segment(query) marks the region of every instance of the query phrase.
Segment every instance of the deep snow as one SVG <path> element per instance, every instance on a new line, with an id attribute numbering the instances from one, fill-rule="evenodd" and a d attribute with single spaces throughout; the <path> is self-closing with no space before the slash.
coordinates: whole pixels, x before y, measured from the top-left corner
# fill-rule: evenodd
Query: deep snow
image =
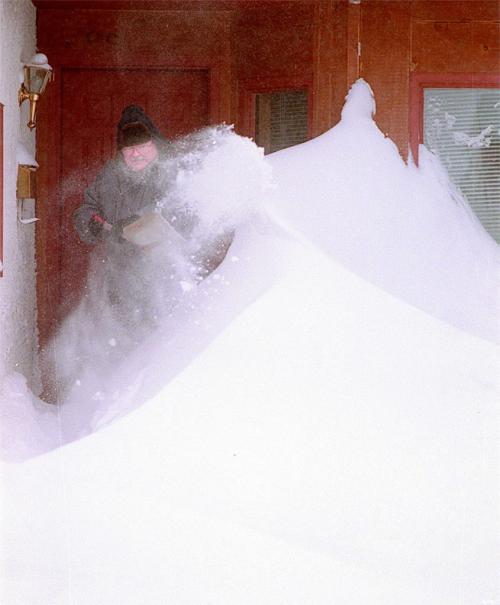
<path id="1" fill-rule="evenodd" d="M 35 459 L 3 465 L 2 548 L 2 603 L 9 605 L 82 605 L 144 603 L 284 604 L 470 605 L 492 603 L 499 597 L 499 552 L 498 349 L 491 343 L 497 292 L 492 274 L 497 270 L 498 253 L 431 158 L 423 168 L 406 167 L 371 120 L 373 101 L 368 85 L 358 81 L 350 95 L 340 124 L 321 138 L 269 157 L 277 185 L 267 213 L 260 211 L 240 224 L 226 259 L 216 272 L 191 290 L 158 331 L 119 361 L 103 383 L 98 374 L 82 376 L 73 399 L 56 411 L 37 401 L 33 410 L 22 376 L 12 375 L 4 386 L 4 435 L 10 438 L 4 456 L 16 461 L 99 428 L 104 429 Z M 225 160 L 236 165 L 241 160 L 233 149 Z M 483 295 L 481 310 L 474 306 L 477 287 Z M 454 290 L 443 286 L 445 264 Z"/>
<path id="2" fill-rule="evenodd" d="M 429 153 L 423 145 L 419 149 L 419 168 L 415 167 L 411 157 L 408 165 L 402 160 L 395 144 L 379 130 L 372 118 L 375 108 L 373 97 L 366 93 L 366 84 L 359 81 L 351 90 L 339 125 L 312 141 L 275 153 L 269 159 L 278 186 L 274 206 L 279 217 L 352 271 L 401 299 L 407 301 L 428 313 L 462 329 L 495 342 L 500 341 L 500 266 L 498 245 L 485 231 L 465 200 L 453 186 L 437 157 Z"/>

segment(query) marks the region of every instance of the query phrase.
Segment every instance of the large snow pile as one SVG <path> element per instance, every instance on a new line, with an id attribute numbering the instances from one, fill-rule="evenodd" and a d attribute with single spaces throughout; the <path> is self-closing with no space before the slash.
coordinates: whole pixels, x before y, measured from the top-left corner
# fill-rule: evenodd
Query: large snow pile
<path id="1" fill-rule="evenodd" d="M 78 406 L 71 400 L 55 413 L 32 410 L 23 377 L 11 376 L 4 387 L 5 410 L 10 410 L 10 459 L 18 459 L 101 427 L 91 435 L 21 464 L 3 465 L 2 603 L 7 605 L 188 604 L 237 604 L 456 605 L 493 604 L 498 597 L 500 560 L 499 543 L 498 361 L 494 344 L 433 317 L 394 295 L 398 275 L 382 289 L 336 262 L 329 247 L 328 212 L 316 215 L 315 233 L 312 207 L 288 207 L 275 204 L 272 219 L 261 211 L 240 224 L 224 264 L 185 296 L 159 329 L 107 373 L 105 382 L 83 382 Z M 326 153 L 338 130 L 361 137 L 364 125 L 379 170 L 385 171 L 385 186 L 371 192 L 373 206 L 380 202 L 382 219 L 392 216 L 394 205 L 384 206 L 395 163 L 391 143 L 375 133 L 363 107 L 372 103 L 369 89 L 361 82 L 347 104 L 342 122 L 328 135 L 299 148 L 303 158 L 303 196 L 307 185 L 324 198 L 338 196 L 325 160 L 323 176 L 310 172 L 316 147 Z M 460 283 L 465 297 L 477 281 L 490 293 L 483 318 L 495 314 L 489 263 L 494 261 L 488 238 L 453 200 L 441 174 L 429 170 L 423 180 L 430 195 L 440 199 L 443 222 L 460 224 L 465 241 L 446 245 L 455 276 L 467 241 L 481 253 L 474 275 L 466 272 Z M 272 157 L 280 192 L 300 167 L 291 149 Z M 432 287 L 435 276 L 422 284 L 441 314 L 448 296 Z M 387 226 L 386 237 L 396 253 L 407 254 L 407 241 Z M 417 279 L 429 253 L 425 245 L 414 248 Z M 370 251 L 381 260 L 389 244 L 376 238 Z M 25 430 L 32 435 L 16 452 L 16 436 Z M 420 170 L 404 168 L 408 182 L 413 183 Z M 428 207 L 428 230 L 434 229 L 435 212 Z M 353 269 L 360 243 L 352 246 Z M 344 154 L 351 157 L 346 133 Z M 351 176 L 353 192 L 362 190 Z M 345 173 L 358 168 L 346 162 Z M 285 154 L 291 153 L 288 176 Z"/>
<path id="2" fill-rule="evenodd" d="M 278 216 L 354 272 L 396 296 L 462 329 L 497 342 L 500 337 L 500 257 L 498 245 L 485 231 L 459 192 L 454 189 L 438 159 L 421 146 L 419 150 L 419 167 L 403 161 L 395 144 L 380 131 L 373 120 L 375 104 L 371 91 L 362 79 L 351 88 L 340 124 L 323 135 L 306 143 L 273 154 L 269 159 L 278 186 L 275 206 Z"/>

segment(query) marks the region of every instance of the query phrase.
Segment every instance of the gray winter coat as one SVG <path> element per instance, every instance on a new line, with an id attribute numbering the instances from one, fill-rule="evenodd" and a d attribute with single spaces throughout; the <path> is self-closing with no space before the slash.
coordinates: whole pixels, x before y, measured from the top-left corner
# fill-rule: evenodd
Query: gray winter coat
<path id="1" fill-rule="evenodd" d="M 159 308 L 165 309 L 175 304 L 176 294 L 173 290 L 174 286 L 185 283 L 186 279 L 199 279 L 205 277 L 222 261 L 232 238 L 232 233 L 212 238 L 184 259 L 185 263 L 180 262 L 175 250 L 167 244 L 151 250 L 144 249 L 103 229 L 95 236 L 89 227 L 93 215 L 97 214 L 110 224 L 152 210 L 160 201 L 161 213 L 174 229 L 189 241 L 198 220 L 189 209 L 176 203 L 174 190 L 177 168 L 176 156 L 183 151 L 165 140 L 149 122 L 148 126 L 158 147 L 158 158 L 144 170 L 135 172 L 128 169 L 120 153 L 105 165 L 95 180 L 84 193 L 84 202 L 74 213 L 74 225 L 82 240 L 90 245 L 103 241 L 105 248 L 104 263 L 99 264 L 99 270 L 103 272 L 105 294 L 114 311 L 128 325 L 134 317 L 138 324 L 146 322 L 157 316 Z"/>
<path id="2" fill-rule="evenodd" d="M 148 130 L 158 149 L 158 159 L 139 173 L 128 169 L 120 152 L 104 166 L 94 182 L 85 192 L 83 205 L 78 208 L 74 215 L 74 225 L 84 243 L 94 244 L 103 239 L 107 242 L 107 255 L 132 253 L 133 249 L 131 245 L 110 236 L 108 232 L 103 231 L 96 237 L 89 228 L 92 216 L 96 214 L 112 224 L 135 215 L 142 215 L 148 208 L 152 209 L 162 199 L 166 203 L 162 204 L 164 217 L 169 221 L 177 221 L 174 227 L 184 235 L 194 226 L 185 212 L 176 211 L 169 202 L 169 196 L 175 176 L 171 161 L 169 169 L 166 162 L 173 154 L 173 145 L 167 141 L 141 107 L 132 105 L 124 109 L 117 127 L 117 144 L 120 145 L 120 134 L 128 124 L 139 122 Z"/>
<path id="3" fill-rule="evenodd" d="M 175 227 L 184 234 L 189 228 L 189 218 L 184 211 L 184 216 L 176 216 L 176 210 L 168 205 L 168 195 L 172 188 L 172 175 L 167 172 L 160 159 L 139 173 L 128 170 L 121 158 L 117 157 L 108 162 L 101 171 L 94 182 L 87 189 L 84 194 L 84 202 L 76 211 L 74 215 L 74 225 L 81 239 L 87 243 L 94 244 L 106 238 L 106 232 L 101 232 L 99 237 L 94 236 L 89 229 L 89 225 L 94 214 L 99 215 L 109 223 L 113 224 L 122 219 L 143 214 L 146 210 L 154 208 L 159 201 L 165 198 L 166 202 L 163 211 L 165 218 L 171 221 L 175 215 L 179 222 Z"/>

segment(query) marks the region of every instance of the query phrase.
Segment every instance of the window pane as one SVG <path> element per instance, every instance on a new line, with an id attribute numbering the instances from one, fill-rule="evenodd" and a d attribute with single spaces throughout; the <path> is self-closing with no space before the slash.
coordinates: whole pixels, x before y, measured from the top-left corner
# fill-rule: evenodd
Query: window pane
<path id="1" fill-rule="evenodd" d="M 265 153 L 271 153 L 303 142 L 308 139 L 308 109 L 307 90 L 295 90 L 261 94 L 256 94 L 256 142 L 259 146 L 264 147 Z"/>
<path id="2" fill-rule="evenodd" d="M 500 90 L 493 88 L 426 88 L 424 92 L 424 144 L 438 155 L 448 171 L 451 179 L 467 200 L 483 225 L 496 241 L 500 243 Z"/>

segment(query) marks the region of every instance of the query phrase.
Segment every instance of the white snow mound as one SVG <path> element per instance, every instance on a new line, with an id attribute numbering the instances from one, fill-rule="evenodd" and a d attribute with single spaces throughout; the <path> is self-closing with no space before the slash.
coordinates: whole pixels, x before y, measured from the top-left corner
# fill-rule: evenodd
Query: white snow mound
<path id="1" fill-rule="evenodd" d="M 471 604 L 494 595 L 497 570 L 498 414 L 494 346 L 432 318 L 354 276 L 305 244 L 297 244 L 261 226 L 241 234 L 232 251 L 243 261 L 225 263 L 218 274 L 224 285 L 217 301 L 224 307 L 247 280 L 252 280 L 256 296 L 207 348 L 162 388 L 172 357 L 197 348 L 202 337 L 153 343 L 122 367 L 119 380 L 142 377 L 141 398 L 158 388 L 158 394 L 139 409 L 92 436 L 9 470 L 4 477 L 5 569 L 25 569 L 31 581 L 6 573 L 5 602 L 11 605 L 69 604 L 69 581 L 73 603 L 113 602 L 118 594 L 120 603 L 195 603 L 209 595 L 215 603 L 285 603 L 414 604 Z M 274 268 L 266 275 L 246 259 L 259 259 L 259 254 L 274 256 Z M 205 321 L 217 321 L 217 308 L 204 314 Z M 115 414 L 123 413 L 117 399 Z"/>
<path id="2" fill-rule="evenodd" d="M 491 333 L 492 299 L 476 325 L 470 306 L 477 295 L 463 290 L 475 284 L 491 295 L 490 266 L 494 256 L 489 241 L 436 175 L 442 175 L 432 163 L 422 170 L 407 167 L 368 117 L 373 111 L 361 82 L 357 87 L 360 119 L 352 115 L 324 137 L 269 158 L 277 174 L 279 196 L 289 195 L 290 204 L 275 202 L 272 221 L 261 212 L 240 225 L 224 263 L 202 283 L 185 291 L 185 297 L 159 330 L 114 368 L 102 384 L 86 383 L 79 405 L 61 406 L 52 444 L 101 429 L 74 442 L 19 464 L 3 464 L 3 533 L 1 602 L 7 605 L 144 604 L 291 605 L 444 605 L 492 603 L 498 598 L 499 540 L 498 361 L 496 345 L 451 324 Z M 24 382 L 13 377 L 9 393 L 28 398 Z M 436 261 L 440 251 L 449 262 L 449 282 L 439 283 L 446 261 Z M 465 299 L 461 316 L 445 285 Z M 433 244 L 439 216 L 446 241 Z M 459 279 L 457 264 L 463 262 L 465 277 Z M 466 255 L 466 242 L 479 256 Z M 423 311 L 426 303 L 437 317 Z"/>
<path id="3" fill-rule="evenodd" d="M 366 81 L 359 80 L 348 94 L 341 122 L 325 134 L 303 144 L 272 154 L 269 158 L 277 185 L 273 209 L 278 218 L 294 228 L 349 269 L 392 294 L 447 322 L 479 336 L 498 342 L 500 338 L 500 254 L 498 246 L 483 228 L 464 199 L 451 183 L 438 158 L 420 146 L 418 168 L 410 161 L 407 165 L 402 159 L 395 144 L 380 131 L 371 117 L 375 110 L 372 92 Z"/>

